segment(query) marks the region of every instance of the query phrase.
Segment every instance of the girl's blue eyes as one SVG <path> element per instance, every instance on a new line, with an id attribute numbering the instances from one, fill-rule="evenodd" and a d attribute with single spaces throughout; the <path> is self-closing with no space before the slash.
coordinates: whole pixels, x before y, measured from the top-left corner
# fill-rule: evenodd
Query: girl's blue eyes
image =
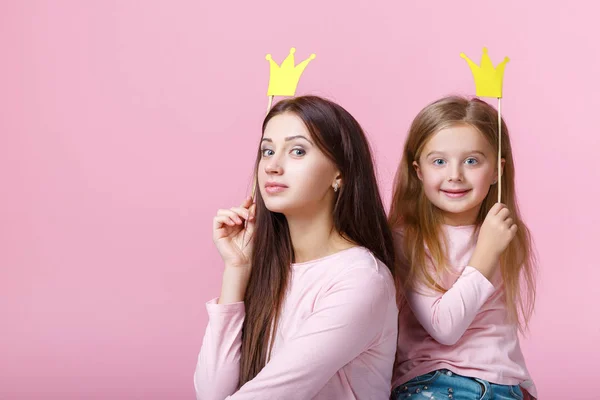
<path id="1" fill-rule="evenodd" d="M 465 164 L 470 165 L 474 165 L 478 164 L 478 160 L 476 158 L 470 157 L 465 160 Z M 442 166 L 446 164 L 446 161 L 442 159 L 435 159 L 433 162 L 434 165 L 438 166 Z"/>

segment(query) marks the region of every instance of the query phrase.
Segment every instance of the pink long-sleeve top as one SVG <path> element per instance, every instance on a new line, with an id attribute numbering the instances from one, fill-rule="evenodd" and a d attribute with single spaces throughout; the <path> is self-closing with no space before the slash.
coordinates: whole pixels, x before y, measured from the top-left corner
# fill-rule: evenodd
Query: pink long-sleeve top
<path id="1" fill-rule="evenodd" d="M 393 382 L 396 387 L 420 375 L 440 369 L 447 369 L 459 375 L 474 377 L 498 384 L 519 385 L 536 398 L 536 390 L 528 372 L 519 344 L 518 327 L 509 321 L 501 275 L 499 267 L 491 283 L 478 270 L 468 265 L 476 244 L 475 226 L 444 226 L 444 232 L 448 240 L 447 257 L 454 274 L 441 278 L 440 283 L 449 290 L 443 294 L 421 285 L 406 294 L 410 308 L 400 312 L 399 323 L 398 349 Z M 401 251 L 402 232 L 395 231 L 396 251 Z"/>
<path id="2" fill-rule="evenodd" d="M 397 337 L 398 311 L 393 280 L 389 269 L 363 247 L 352 247 L 321 259 L 291 265 L 291 279 L 274 339 L 271 359 L 257 376 L 238 389 L 242 324 L 245 316 L 244 302 L 220 305 L 214 299 L 206 304 L 209 318 L 194 377 L 196 397 L 203 400 L 292 399 L 389 399 Z"/>

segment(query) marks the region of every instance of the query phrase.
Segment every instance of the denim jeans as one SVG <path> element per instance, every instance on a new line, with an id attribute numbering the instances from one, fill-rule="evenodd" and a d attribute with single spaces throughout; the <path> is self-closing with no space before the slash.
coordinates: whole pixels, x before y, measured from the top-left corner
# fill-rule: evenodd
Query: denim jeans
<path id="1" fill-rule="evenodd" d="M 396 400 L 419 400 L 423 399 L 440 400 L 512 400 L 523 400 L 524 396 L 520 386 L 501 385 L 492 383 L 476 378 L 465 377 L 460 375 L 455 374 L 448 369 L 439 370 L 419 376 L 401 385 L 393 390 L 391 399 Z"/>

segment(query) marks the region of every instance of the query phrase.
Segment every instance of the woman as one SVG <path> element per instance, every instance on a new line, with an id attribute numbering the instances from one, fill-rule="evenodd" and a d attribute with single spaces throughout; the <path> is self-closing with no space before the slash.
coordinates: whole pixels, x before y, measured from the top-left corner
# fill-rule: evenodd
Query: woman
<path id="1" fill-rule="evenodd" d="M 257 187 L 256 204 L 249 197 L 238 207 L 219 211 L 214 219 L 214 241 L 225 265 L 221 295 L 207 304 L 209 319 L 195 374 L 197 399 L 389 399 L 393 364 L 397 338 L 397 308 L 392 273 L 394 254 L 392 238 L 378 189 L 368 142 L 358 122 L 339 105 L 318 97 L 307 96 L 280 101 L 266 116 L 256 164 Z"/>

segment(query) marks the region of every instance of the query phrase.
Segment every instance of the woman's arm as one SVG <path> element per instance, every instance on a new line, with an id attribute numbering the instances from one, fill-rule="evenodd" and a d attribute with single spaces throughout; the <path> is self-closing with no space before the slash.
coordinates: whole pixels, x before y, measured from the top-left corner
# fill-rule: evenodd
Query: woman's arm
<path id="1" fill-rule="evenodd" d="M 243 302 L 220 305 L 215 298 L 206 305 L 209 316 L 209 320 L 198 359 L 194 376 L 194 382 L 197 399 L 208 400 L 222 400 L 236 391 L 239 384 L 240 358 L 242 325 L 245 317 L 245 310 Z"/>
<path id="2" fill-rule="evenodd" d="M 343 274 L 316 303 L 314 310 L 306 319 L 299 330 L 280 348 L 259 374 L 228 399 L 232 400 L 261 399 L 282 399 L 290 397 L 294 393 L 302 393 L 302 398 L 313 398 L 339 370 L 363 352 L 368 350 L 372 344 L 376 342 L 390 313 L 390 307 L 394 308 L 397 317 L 395 294 L 389 280 L 369 266 L 368 268 L 355 268 Z"/>

